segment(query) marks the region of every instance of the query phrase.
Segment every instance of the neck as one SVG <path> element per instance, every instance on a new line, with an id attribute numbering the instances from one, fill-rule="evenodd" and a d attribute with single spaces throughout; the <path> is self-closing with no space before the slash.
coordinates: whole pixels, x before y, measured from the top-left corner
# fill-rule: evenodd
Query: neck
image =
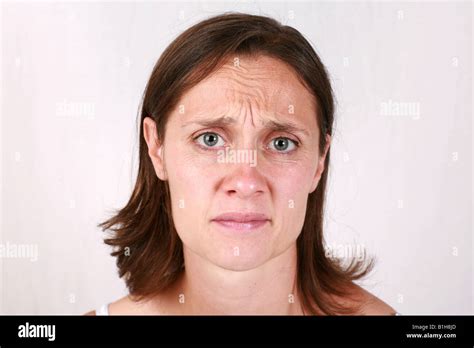
<path id="1" fill-rule="evenodd" d="M 225 269 L 215 265 L 186 248 L 184 249 L 185 269 L 178 282 L 177 290 L 180 302 L 178 311 L 184 314 L 218 314 L 222 315 L 235 314 L 244 315 L 248 314 L 267 315 L 274 314 L 278 315 L 303 314 L 296 290 L 296 262 L 297 258 L 296 249 L 296 243 L 288 249 L 259 267 L 245 271 L 236 271 Z"/>

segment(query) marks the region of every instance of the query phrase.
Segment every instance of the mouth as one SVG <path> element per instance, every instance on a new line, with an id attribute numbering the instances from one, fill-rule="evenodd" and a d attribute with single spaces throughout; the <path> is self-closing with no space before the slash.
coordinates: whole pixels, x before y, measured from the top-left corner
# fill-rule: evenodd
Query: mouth
<path id="1" fill-rule="evenodd" d="M 270 220 L 265 214 L 253 213 L 227 213 L 218 216 L 210 221 L 216 223 L 221 226 L 229 229 L 240 230 L 254 230 L 259 228 L 267 224 Z"/>

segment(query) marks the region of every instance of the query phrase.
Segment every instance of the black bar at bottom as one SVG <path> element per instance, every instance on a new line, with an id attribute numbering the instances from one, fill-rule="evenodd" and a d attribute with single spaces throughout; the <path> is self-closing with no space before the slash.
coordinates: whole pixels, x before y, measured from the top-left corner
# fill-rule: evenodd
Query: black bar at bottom
<path id="1" fill-rule="evenodd" d="M 247 343 L 270 344 L 359 344 L 388 344 L 468 346 L 474 346 L 474 316 L 372 316 L 356 317 L 350 316 L 328 317 L 309 316 L 303 317 L 275 316 L 49 316 L 14 316 L 0 316 L 0 347 L 5 348 L 18 345 L 26 345 L 89 344 L 112 345 L 123 344 L 135 345 L 152 344 L 212 344 Z"/>

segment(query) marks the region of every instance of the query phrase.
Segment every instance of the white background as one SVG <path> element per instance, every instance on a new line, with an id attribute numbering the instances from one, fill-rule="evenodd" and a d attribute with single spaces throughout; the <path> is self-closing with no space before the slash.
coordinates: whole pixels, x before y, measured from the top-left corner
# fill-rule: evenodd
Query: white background
<path id="1" fill-rule="evenodd" d="M 102 243 L 103 233 L 95 226 L 127 202 L 134 182 L 137 148 L 136 120 L 140 99 L 151 70 L 163 49 L 182 31 L 200 20 L 230 10 L 267 15 L 296 28 L 311 41 L 330 73 L 338 103 L 330 173 L 329 204 L 327 210 L 326 233 L 329 244 L 358 243 L 378 258 L 376 270 L 360 284 L 404 314 L 473 314 L 472 158 L 472 2 L 262 2 L 246 1 L 176 3 L 158 2 L 52 2 L 34 3 L 3 2 L 1 6 L 1 162 L 0 243 L 29 244 L 38 247 L 38 259 L 0 257 L 0 314 L 80 314 L 127 294 L 108 247 Z M 393 106 L 397 103 L 413 103 L 418 111 L 397 113 Z M 392 106 L 388 113 L 383 110 L 386 105 Z"/>

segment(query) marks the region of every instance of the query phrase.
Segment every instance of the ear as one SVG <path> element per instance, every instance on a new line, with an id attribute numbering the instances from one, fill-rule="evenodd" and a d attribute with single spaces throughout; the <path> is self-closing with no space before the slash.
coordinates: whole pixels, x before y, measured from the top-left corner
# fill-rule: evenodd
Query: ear
<path id="1" fill-rule="evenodd" d="M 163 144 L 159 144 L 156 128 L 156 124 L 153 119 L 149 117 L 145 117 L 143 124 L 143 131 L 144 137 L 148 147 L 148 154 L 153 164 L 156 173 L 159 178 L 163 181 L 167 180 L 166 170 L 164 164 L 164 157 Z"/>
<path id="2" fill-rule="evenodd" d="M 328 134 L 326 134 L 326 143 L 323 154 L 319 157 L 317 166 L 315 174 L 311 185 L 311 189 L 309 193 L 311 193 L 315 190 L 324 171 L 325 167 L 325 160 L 330 146 L 331 140 L 331 136 Z"/>

